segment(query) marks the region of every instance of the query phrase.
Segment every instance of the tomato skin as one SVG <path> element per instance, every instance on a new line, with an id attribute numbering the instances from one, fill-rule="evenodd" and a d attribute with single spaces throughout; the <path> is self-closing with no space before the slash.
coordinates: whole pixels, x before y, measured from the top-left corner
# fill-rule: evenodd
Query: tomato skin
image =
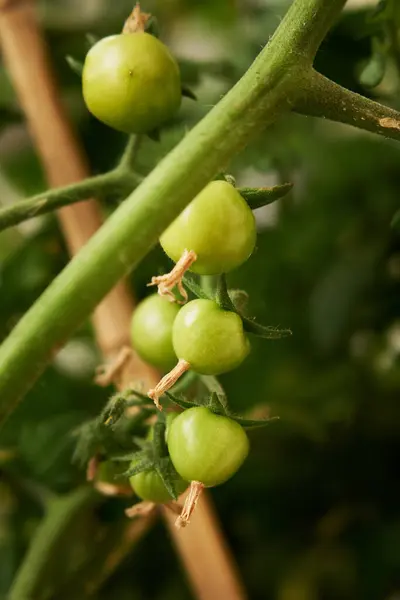
<path id="1" fill-rule="evenodd" d="M 254 215 L 245 201 L 236 189 L 230 184 L 224 181 L 213 181 L 206 186 L 183 211 L 161 236 L 160 242 L 167 255 L 177 263 L 185 249 L 194 251 L 197 255 L 197 259 L 190 268 L 191 271 L 204 275 L 210 275 L 228 272 L 244 263 L 249 257 L 254 249 L 256 241 L 256 228 Z"/>
<path id="2" fill-rule="evenodd" d="M 132 487 L 137 496 L 143 500 L 162 504 L 170 502 L 173 500 L 157 472 L 154 470 L 149 470 L 137 474 L 129 478 L 129 480 Z M 178 495 L 184 492 L 188 486 L 188 483 L 179 477 L 175 482 L 175 489 Z M 132 461 L 132 465 L 133 467 L 136 461 Z"/>
<path id="3" fill-rule="evenodd" d="M 244 332 L 242 319 L 234 312 L 222 310 L 213 300 L 198 299 L 187 303 L 180 311 L 174 322 L 172 336 L 174 349 L 178 358 L 186 360 L 195 372 L 208 375 L 217 375 L 232 370 L 241 364 L 247 356 L 250 350 L 250 344 Z"/>
<path id="4" fill-rule="evenodd" d="M 125 133 L 145 133 L 157 129 L 177 111 L 181 102 L 181 87 L 179 67 L 165 45 L 152 35 L 140 32 L 141 33 L 115 35 L 104 38 L 95 44 L 89 51 L 85 60 L 82 76 L 83 94 L 86 105 L 90 112 L 102 122 Z"/>
<path id="5" fill-rule="evenodd" d="M 157 294 L 153 294 L 144 299 L 137 307 L 133 314 L 131 324 L 131 338 L 133 346 L 142 359 L 152 365 L 162 370 L 167 371 L 173 367 L 177 361 L 177 359 L 172 342 L 172 332 L 173 324 L 180 308 L 177 304 L 170 302 Z"/>
<path id="6" fill-rule="evenodd" d="M 243 428 L 237 423 L 227 417 L 214 414 L 207 407 L 194 407 L 183 412 L 172 422 L 168 435 L 168 448 L 171 460 L 176 470 L 184 479 L 203 483 L 207 487 L 212 487 L 225 482 L 236 473 L 248 455 L 249 447 L 248 438 Z"/>

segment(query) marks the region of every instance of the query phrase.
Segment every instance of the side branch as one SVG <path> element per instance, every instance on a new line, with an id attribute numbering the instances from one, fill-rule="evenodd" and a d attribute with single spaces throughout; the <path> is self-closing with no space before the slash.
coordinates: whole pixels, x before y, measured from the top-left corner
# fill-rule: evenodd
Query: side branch
<path id="1" fill-rule="evenodd" d="M 304 115 L 319 117 L 346 124 L 400 141 L 400 112 L 364 97 L 337 84 L 313 70 L 304 83 L 304 91 L 297 99 L 294 107 L 294 111 Z"/>
<path id="2" fill-rule="evenodd" d="M 127 172 L 116 170 L 108 173 L 92 177 L 64 187 L 59 188 L 55 188 L 12 205 L 0 209 L 0 232 L 9 227 L 14 226 L 24 221 L 68 205 L 82 201 L 92 196 L 100 197 L 110 193 L 114 194 L 118 193 L 122 195 L 129 193 L 139 182 L 139 177 Z"/>

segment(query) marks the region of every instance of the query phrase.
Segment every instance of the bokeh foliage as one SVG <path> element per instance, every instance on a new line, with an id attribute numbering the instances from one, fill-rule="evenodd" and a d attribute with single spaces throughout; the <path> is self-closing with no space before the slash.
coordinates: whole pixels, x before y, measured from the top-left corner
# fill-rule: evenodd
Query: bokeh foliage
<path id="1" fill-rule="evenodd" d="M 266 406 L 281 419 L 265 430 L 251 432 L 252 452 L 244 468 L 228 483 L 212 492 L 251 599 L 304 600 L 388 600 L 400 592 L 400 487 L 396 468 L 400 451 L 400 238 L 389 225 L 398 207 L 400 148 L 394 143 L 344 127 L 290 115 L 262 135 L 229 166 L 240 185 L 258 185 L 293 180 L 295 190 L 278 204 L 258 211 L 259 235 L 257 250 L 251 260 L 229 277 L 230 286 L 245 289 L 250 295 L 248 311 L 263 323 L 292 328 L 294 336 L 280 341 L 254 340 L 252 355 L 240 369 L 222 378 L 233 410 L 240 412 Z M 51 492 L 69 492 L 84 480 L 84 473 L 71 463 L 74 428 L 100 411 L 109 394 L 90 382 L 96 355 L 88 323 L 41 379 L 0 434 L 0 597 L 7 597 L 7 589 L 43 513 L 43 500 Z M 143 3 L 143 8 L 158 15 L 162 34 L 179 56 L 185 80 L 199 96 L 198 104 L 186 99 L 178 116 L 162 134 L 161 142 L 145 141 L 138 159 L 138 170 L 144 176 L 241 75 L 278 23 L 288 3 L 172 0 Z M 90 118 L 82 103 L 79 80 L 66 64 L 65 55 L 84 57 L 87 31 L 101 36 L 118 30 L 132 3 L 100 0 L 86 2 L 45 0 L 40 3 L 40 13 L 66 103 L 96 174 L 114 165 L 124 144 L 124 138 Z M 20 229 L 0 235 L 0 338 L 4 338 L 23 312 L 29 307 L 68 260 L 64 244 L 53 217 L 42 219 L 33 230 Z M 363 9 L 346 13 L 323 45 L 317 58 L 319 70 L 348 87 L 400 109 L 398 59 L 388 45 L 385 74 L 377 88 L 366 88 L 359 78 L 373 51 L 373 39 L 386 36 L 386 25 Z M 185 599 L 191 597 L 165 530 L 159 524 L 94 597 L 119 598 Z M 0 202 L 11 193 L 24 196 L 44 189 L 44 180 L 4 68 L 0 64 Z M 100 502 L 97 512 L 70 530 L 54 562 L 63 566 L 63 576 L 53 567 L 46 599 L 57 579 L 56 598 L 85 598 L 81 583 L 93 570 L 99 548 L 90 543 L 95 531 L 102 540 L 123 526 L 123 501 Z M 131 283 L 137 297 L 144 297 L 150 276 L 170 266 L 160 249 L 155 249 L 132 275 Z M 105 213 L 114 207 L 105 203 Z"/>

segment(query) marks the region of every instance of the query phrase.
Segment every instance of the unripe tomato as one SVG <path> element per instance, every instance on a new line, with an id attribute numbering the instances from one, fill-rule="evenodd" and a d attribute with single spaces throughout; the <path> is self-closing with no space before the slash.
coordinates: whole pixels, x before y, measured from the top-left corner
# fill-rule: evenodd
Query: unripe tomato
<path id="1" fill-rule="evenodd" d="M 206 186 L 183 211 L 161 236 L 160 242 L 167 255 L 177 263 L 185 250 L 193 250 L 198 257 L 189 270 L 204 275 L 209 275 L 228 272 L 244 263 L 249 257 L 254 249 L 256 241 L 256 228 L 254 216 L 246 202 L 235 188 L 230 184 L 224 181 L 213 181 Z"/>
<path id="2" fill-rule="evenodd" d="M 170 502 L 173 500 L 158 473 L 154 470 L 151 470 L 142 472 L 130 477 L 130 483 L 137 496 L 143 500 L 162 504 Z M 184 492 L 188 485 L 188 483 L 179 477 L 174 481 L 176 493 L 179 495 Z M 132 466 L 135 466 L 135 461 L 132 461 Z"/>
<path id="3" fill-rule="evenodd" d="M 250 344 L 243 330 L 243 322 L 239 315 L 233 312 L 223 310 L 213 300 L 198 299 L 188 303 L 181 309 L 174 322 L 173 329 L 173 347 L 178 358 L 186 360 L 195 372 L 208 375 L 217 375 L 233 369 L 240 365 L 247 356 L 250 350 Z"/>
<path id="4" fill-rule="evenodd" d="M 171 460 L 177 472 L 186 480 L 202 482 L 206 487 L 215 486 L 225 482 L 235 474 L 246 458 L 249 450 L 249 441 L 244 429 L 232 419 L 215 414 L 205 407 L 194 407 L 183 412 L 171 424 L 168 435 L 168 448 Z"/>
<path id="5" fill-rule="evenodd" d="M 84 99 L 89 111 L 101 121 L 118 130 L 128 133 L 145 133 L 156 129 L 166 121 L 178 110 L 181 100 L 181 86 L 179 68 L 166 46 L 153 36 L 147 33 L 133 33 L 116 35 L 104 38 L 95 44 L 88 53 L 85 60 L 82 77 Z"/>
<path id="6" fill-rule="evenodd" d="M 180 309 L 178 305 L 170 302 L 157 294 L 153 294 L 140 303 L 133 314 L 131 324 L 131 338 L 133 346 L 143 360 L 156 367 L 166 371 L 173 367 L 177 359 L 173 348 L 172 339 L 172 329 L 174 321 Z"/>

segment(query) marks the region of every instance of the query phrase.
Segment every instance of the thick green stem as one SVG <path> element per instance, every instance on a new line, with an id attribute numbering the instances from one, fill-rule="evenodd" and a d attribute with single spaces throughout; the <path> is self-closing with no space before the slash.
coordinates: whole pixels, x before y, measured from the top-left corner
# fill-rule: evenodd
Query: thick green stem
<path id="1" fill-rule="evenodd" d="M 45 214 L 54 210 L 86 199 L 92 196 L 100 197 L 110 193 L 115 194 L 115 193 L 126 194 L 136 186 L 138 182 L 138 176 L 132 174 L 125 170 L 117 169 L 108 173 L 92 177 L 64 187 L 52 189 L 7 207 L 0 209 L 0 232 L 9 227 L 14 226 L 26 220 Z"/>
<path id="2" fill-rule="evenodd" d="M 303 93 L 297 99 L 294 110 L 302 114 L 325 118 L 330 120 L 347 124 L 396 140 L 400 140 L 400 112 L 359 95 L 342 87 L 315 71 L 311 71 L 304 81 Z"/>
<path id="3" fill-rule="evenodd" d="M 58 349 L 121 277 L 134 268 L 155 244 L 163 231 L 191 200 L 217 173 L 222 171 L 230 159 L 246 145 L 253 136 L 295 105 L 301 79 L 314 57 L 315 50 L 333 19 L 339 12 L 345 0 L 295 0 L 275 34 L 243 77 L 233 88 L 154 170 L 149 176 L 113 214 L 106 223 L 53 282 L 39 300 L 23 317 L 0 349 L 0 423 L 16 406 L 18 401 L 37 379 Z"/>
<path id="4" fill-rule="evenodd" d="M 70 494 L 50 501 L 48 511 L 36 532 L 22 564 L 16 575 L 8 596 L 8 600 L 27 600 L 41 597 L 40 589 L 51 558 L 57 544 L 61 543 L 61 539 L 68 529 L 78 513 L 82 511 L 91 500 L 95 497 L 92 488 L 84 487 L 76 490 Z"/>

